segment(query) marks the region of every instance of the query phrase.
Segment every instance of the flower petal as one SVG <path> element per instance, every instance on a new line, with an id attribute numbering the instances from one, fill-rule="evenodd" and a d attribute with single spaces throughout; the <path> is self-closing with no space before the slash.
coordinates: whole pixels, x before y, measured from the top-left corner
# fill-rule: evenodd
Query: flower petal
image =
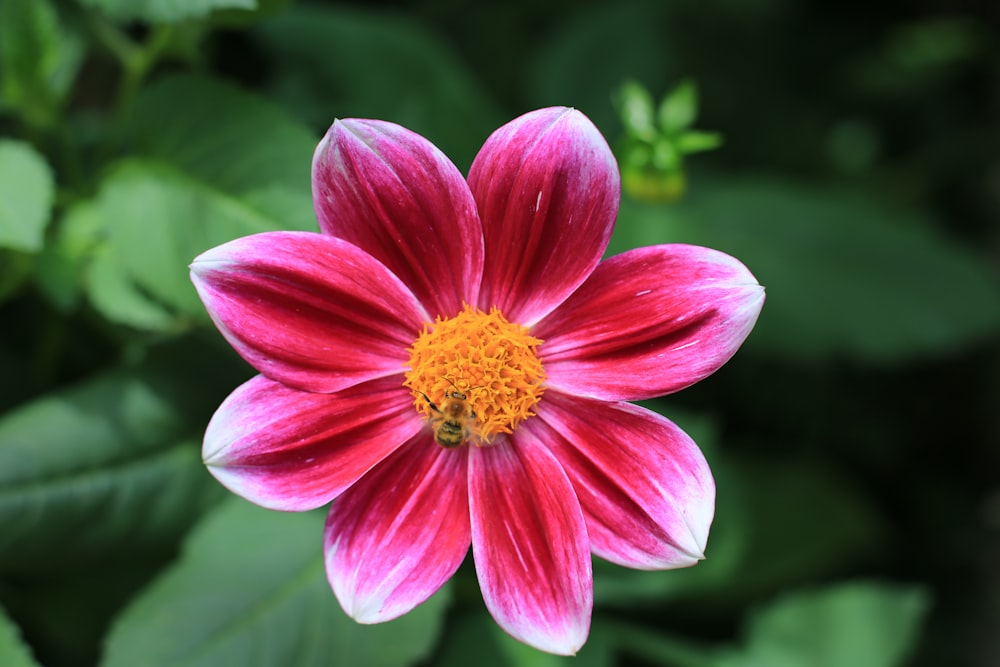
<path id="1" fill-rule="evenodd" d="M 521 429 L 515 439 L 506 439 L 493 446 L 471 448 L 469 481 L 474 561 L 486 606 L 501 627 L 517 639 L 541 650 L 559 654 L 573 654 L 583 645 L 588 635 L 593 602 L 591 559 L 584 518 L 569 480 L 558 462 L 548 450 Z"/>
<path id="2" fill-rule="evenodd" d="M 296 390 L 262 376 L 256 376 L 236 389 L 221 405 L 207 427 L 203 448 L 203 458 L 210 472 L 224 485 L 238 495 L 267 508 L 292 511 L 313 509 L 329 502 L 421 429 L 424 424 L 413 409 L 411 393 L 401 386 L 401 376 L 373 380 L 333 394 L 319 394 Z"/>
<path id="3" fill-rule="evenodd" d="M 313 160 L 313 196 L 320 227 L 326 233 L 343 238 L 366 250 L 389 268 L 413 291 L 432 315 L 452 316 L 462 307 L 463 301 L 475 303 L 482 272 L 483 254 L 482 231 L 472 194 L 457 167 L 438 149 L 422 136 L 392 123 L 375 120 L 349 119 L 335 122 L 317 148 Z"/>
<path id="4" fill-rule="evenodd" d="M 604 260 L 582 286 L 556 310 L 536 326 L 532 333 L 545 341 L 539 349 L 545 368 L 548 385 L 565 393 L 609 400 L 639 400 L 678 391 L 712 374 L 734 355 L 753 327 L 764 302 L 764 290 L 743 264 L 722 252 L 695 246 L 676 244 L 639 248 Z"/>
<path id="5" fill-rule="evenodd" d="M 525 424 L 554 454 L 572 481 L 585 516 L 593 552 L 606 560 L 628 567 L 640 569 L 666 569 L 694 565 L 703 555 L 714 513 L 715 486 L 709 467 L 697 445 L 673 423 L 654 412 L 626 403 L 615 404 L 567 396 L 550 389 L 537 407 L 538 417 Z"/>
<path id="6" fill-rule="evenodd" d="M 548 313 L 585 280 L 604 253 L 616 218 L 620 195 L 620 180 L 617 164 L 605 140 L 593 124 L 579 111 L 558 106 L 527 113 L 492 133 L 471 166 L 468 179 L 482 218 L 487 254 L 479 306 L 485 310 L 497 305 L 509 320 L 529 326 Z"/>
<path id="7" fill-rule="evenodd" d="M 328 517 L 324 540 L 328 579 L 345 612 L 362 624 L 387 621 L 406 613 L 426 600 L 452 576 L 467 554 L 471 541 L 467 481 L 467 448 L 448 450 L 437 445 L 426 430 L 388 457 L 333 503 Z"/>
<path id="8" fill-rule="evenodd" d="M 272 232 L 241 238 L 202 253 L 191 266 L 191 278 L 214 322 L 233 347 L 262 374 L 289 385 L 310 391 L 331 392 L 373 378 L 399 373 L 408 358 L 406 350 L 419 333 L 428 316 L 409 290 L 379 262 L 350 243 L 316 233 L 296 232 Z"/>

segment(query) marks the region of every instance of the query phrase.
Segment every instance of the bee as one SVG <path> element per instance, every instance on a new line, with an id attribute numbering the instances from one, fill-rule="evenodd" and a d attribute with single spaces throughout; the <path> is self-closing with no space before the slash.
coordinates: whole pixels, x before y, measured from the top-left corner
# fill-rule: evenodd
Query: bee
<path id="1" fill-rule="evenodd" d="M 475 433 L 476 421 L 475 413 L 467 402 L 468 398 L 466 393 L 460 391 L 452 382 L 453 391 L 447 393 L 440 407 L 433 402 L 425 393 L 421 392 L 434 414 L 430 419 L 436 442 L 446 448 L 454 448 L 460 445 Z"/>

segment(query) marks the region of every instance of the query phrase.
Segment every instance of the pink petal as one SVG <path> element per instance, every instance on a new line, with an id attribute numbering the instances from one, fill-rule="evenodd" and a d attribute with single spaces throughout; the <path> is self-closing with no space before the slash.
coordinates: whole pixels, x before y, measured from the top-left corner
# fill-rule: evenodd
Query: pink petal
<path id="1" fill-rule="evenodd" d="M 215 324 L 235 349 L 261 373 L 278 381 L 310 391 L 331 392 L 370 379 L 397 373 L 408 358 L 406 348 L 414 342 L 428 316 L 409 290 L 378 261 L 348 242 L 316 233 L 276 232 L 244 237 L 202 253 L 192 264 L 192 280 Z"/>
<path id="2" fill-rule="evenodd" d="M 542 650 L 559 654 L 573 654 L 583 645 L 588 635 L 593 602 L 591 561 L 584 518 L 569 479 L 552 454 L 522 428 L 513 439 L 506 439 L 491 447 L 471 448 L 469 481 L 474 559 L 486 606 L 499 625 L 518 640 Z"/>
<path id="3" fill-rule="evenodd" d="M 293 389 L 262 376 L 256 376 L 236 389 L 221 405 L 207 427 L 203 448 L 203 457 L 210 472 L 224 485 L 238 495 L 267 508 L 292 511 L 310 510 L 328 503 L 422 428 L 424 423 L 413 409 L 411 393 L 403 388 L 401 376 L 380 379 L 357 385 L 334 394 L 318 394 Z"/>
<path id="4" fill-rule="evenodd" d="M 464 559 L 471 542 L 467 481 L 467 448 L 451 450 L 438 446 L 426 430 L 387 458 L 335 501 L 329 513 L 324 539 L 328 579 L 344 610 L 357 621 L 368 624 L 387 621 L 406 613 L 426 600 L 452 576 Z"/>
<path id="5" fill-rule="evenodd" d="M 666 569 L 693 565 L 702 558 L 714 512 L 715 486 L 708 464 L 696 444 L 672 422 L 648 410 L 626 403 L 614 404 L 569 396 L 550 390 L 538 406 L 538 417 L 524 424 L 549 448 L 569 475 L 583 509 L 593 552 L 604 559 L 628 567 L 640 569 Z"/>
<path id="6" fill-rule="evenodd" d="M 451 316 L 461 309 L 463 301 L 474 302 L 479 288 L 483 259 L 482 234 L 475 203 L 462 175 L 451 161 L 425 138 L 395 124 L 375 120 L 349 119 L 335 122 L 317 148 L 313 160 L 313 198 L 321 229 L 326 233 L 343 238 L 366 250 L 389 268 L 416 294 L 432 316 Z"/>
<path id="7" fill-rule="evenodd" d="M 764 291 L 744 265 L 722 252 L 694 246 L 676 244 L 639 248 L 603 261 L 580 288 L 531 332 L 545 341 L 539 350 L 546 370 L 548 385 L 568 394 L 583 395 L 608 400 L 636 400 L 675 392 L 710 375 L 730 359 L 748 335 L 763 305 Z"/>
<path id="8" fill-rule="evenodd" d="M 549 312 L 583 282 L 603 255 L 611 234 L 620 198 L 620 182 L 617 164 L 607 144 L 595 126 L 581 112 L 557 106 L 528 113 L 503 126 L 491 135 L 474 161 L 468 179 L 482 218 L 487 254 L 479 306 L 485 310 L 496 304 L 509 320 L 530 326 Z"/>

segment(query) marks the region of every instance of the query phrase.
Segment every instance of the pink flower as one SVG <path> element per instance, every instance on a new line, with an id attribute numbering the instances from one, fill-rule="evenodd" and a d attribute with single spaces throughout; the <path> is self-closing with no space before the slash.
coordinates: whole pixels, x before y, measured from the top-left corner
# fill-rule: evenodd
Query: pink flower
<path id="1" fill-rule="evenodd" d="M 391 620 L 425 601 L 454 574 L 471 547 L 486 606 L 501 627 L 516 638 L 549 653 L 574 654 L 587 638 L 593 602 L 591 554 L 634 569 L 688 567 L 702 558 L 714 510 L 714 482 L 702 453 L 688 436 L 664 417 L 626 402 L 675 392 L 711 374 L 731 357 L 751 330 L 763 303 L 763 290 L 742 263 L 720 252 L 684 244 L 640 248 L 602 261 L 621 197 L 618 168 L 606 142 L 584 114 L 561 107 L 527 113 L 496 131 L 479 152 L 467 179 L 425 138 L 389 122 L 355 119 L 336 121 L 318 147 L 313 160 L 313 197 L 322 233 L 276 232 L 244 237 L 203 253 L 192 264 L 192 279 L 213 321 L 231 344 L 260 374 L 235 390 L 219 408 L 205 432 L 204 459 L 212 474 L 236 494 L 265 507 L 299 512 L 332 503 L 325 529 L 325 560 L 329 581 L 344 610 L 362 624 Z"/>

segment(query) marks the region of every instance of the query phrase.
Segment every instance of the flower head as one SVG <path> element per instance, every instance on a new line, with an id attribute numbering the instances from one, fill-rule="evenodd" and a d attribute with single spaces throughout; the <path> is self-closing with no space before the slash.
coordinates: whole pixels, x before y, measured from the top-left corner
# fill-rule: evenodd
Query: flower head
<path id="1" fill-rule="evenodd" d="M 749 333 L 763 304 L 763 290 L 742 263 L 718 251 L 684 244 L 639 248 L 601 261 L 616 218 L 620 192 L 619 171 L 606 141 L 582 113 L 568 108 L 545 108 L 519 117 L 490 135 L 465 178 L 441 152 L 421 136 L 388 122 L 354 119 L 336 121 L 314 152 L 312 190 L 321 233 L 277 232 L 244 237 L 205 252 L 192 264 L 192 279 L 211 317 L 232 346 L 260 373 L 226 398 L 207 427 L 203 454 L 210 471 L 230 490 L 264 507 L 307 511 L 332 502 L 323 539 L 328 580 L 345 611 L 363 624 L 391 620 L 421 604 L 455 573 L 470 548 L 486 605 L 498 623 L 517 639 L 551 653 L 574 654 L 587 638 L 593 601 L 591 554 L 633 568 L 654 569 L 690 566 L 702 558 L 714 510 L 715 485 L 704 457 L 691 439 L 664 417 L 626 402 L 679 391 L 712 373 L 731 357 Z"/>

